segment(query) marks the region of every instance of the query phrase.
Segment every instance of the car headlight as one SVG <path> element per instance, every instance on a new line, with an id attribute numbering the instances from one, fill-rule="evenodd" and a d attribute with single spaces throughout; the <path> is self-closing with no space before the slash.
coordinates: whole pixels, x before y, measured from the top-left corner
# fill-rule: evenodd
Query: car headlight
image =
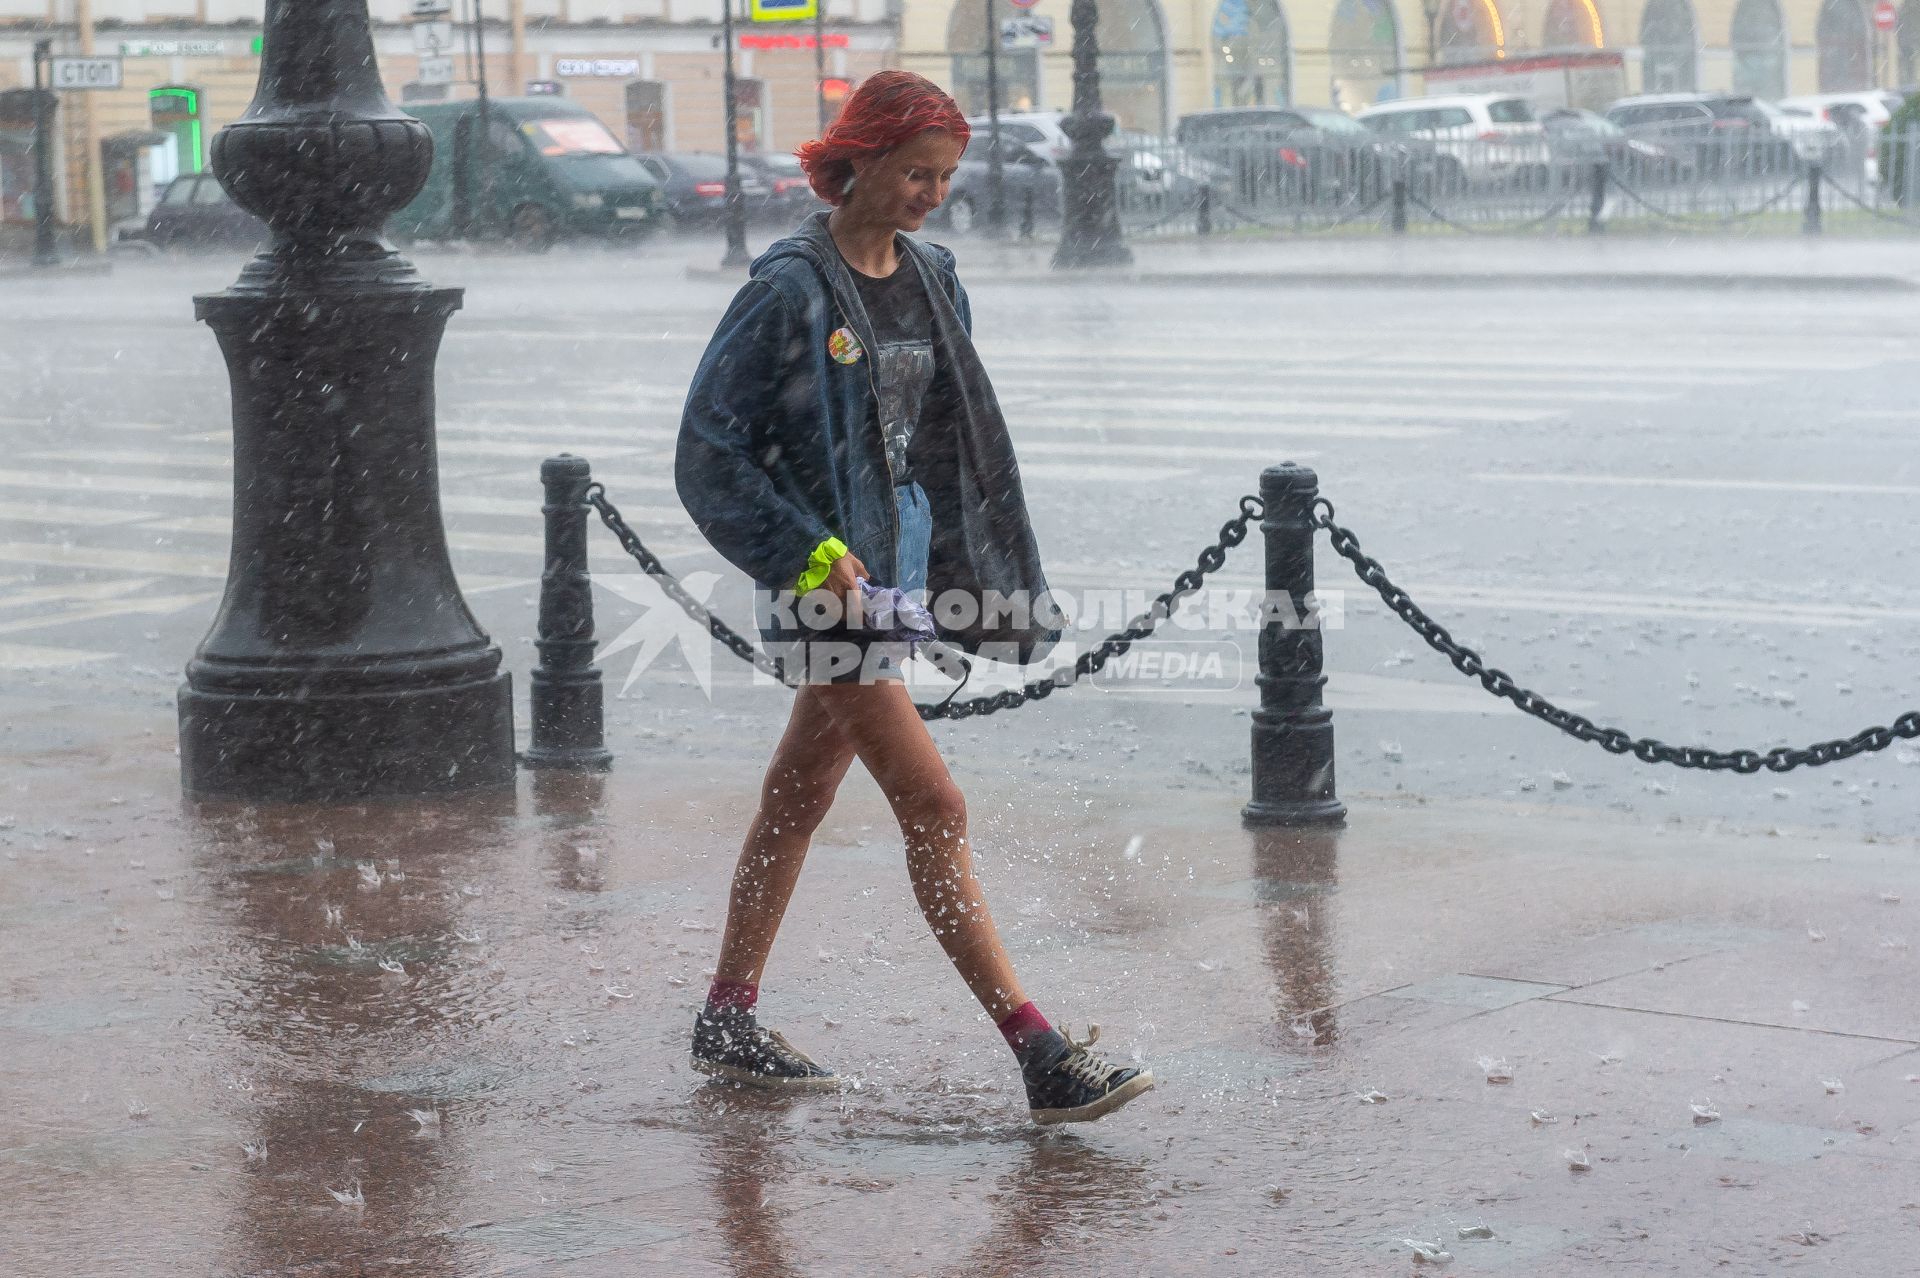
<path id="1" fill-rule="evenodd" d="M 573 206 L 578 209 L 589 210 L 601 208 L 604 203 L 604 197 L 597 193 L 573 194 L 572 201 Z"/>

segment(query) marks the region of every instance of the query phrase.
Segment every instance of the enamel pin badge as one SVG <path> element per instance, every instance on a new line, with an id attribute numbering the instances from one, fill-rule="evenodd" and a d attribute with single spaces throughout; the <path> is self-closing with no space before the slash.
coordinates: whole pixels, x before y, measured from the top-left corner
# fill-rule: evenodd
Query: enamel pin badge
<path id="1" fill-rule="evenodd" d="M 829 351 L 834 360 L 844 365 L 856 364 L 863 356 L 864 350 L 856 334 L 848 327 L 843 326 L 832 333 L 829 340 Z"/>

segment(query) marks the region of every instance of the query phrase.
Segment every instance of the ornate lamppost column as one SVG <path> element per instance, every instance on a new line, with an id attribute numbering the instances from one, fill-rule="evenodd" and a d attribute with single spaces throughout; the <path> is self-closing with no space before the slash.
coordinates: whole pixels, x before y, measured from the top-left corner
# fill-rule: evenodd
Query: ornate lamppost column
<path id="1" fill-rule="evenodd" d="M 228 366 L 233 400 L 234 469 L 233 540 L 225 597 L 212 628 L 189 664 L 179 698 L 182 781 L 189 795 L 266 799 L 334 799 L 505 786 L 513 781 L 511 688 L 500 654 L 468 610 L 451 571 L 439 506 L 433 394 L 437 345 L 463 290 L 431 287 L 380 235 L 385 219 L 422 189 L 433 155 L 429 131 L 389 102 L 376 71 L 366 0 L 267 0 L 261 75 L 246 115 L 213 139 L 213 170 L 236 203 L 266 220 L 273 238 L 227 291 L 195 298 L 196 314 L 213 328 Z"/>
<path id="2" fill-rule="evenodd" d="M 1114 119 L 1102 110 L 1098 67 L 1097 8 L 1095 0 L 1073 0 L 1070 16 L 1073 27 L 1073 110 L 1060 121 L 1073 146 L 1061 164 L 1064 202 L 1062 238 L 1052 261 L 1056 269 L 1131 264 L 1133 255 L 1122 240 L 1114 198 L 1116 163 L 1102 145 L 1114 128 Z"/>

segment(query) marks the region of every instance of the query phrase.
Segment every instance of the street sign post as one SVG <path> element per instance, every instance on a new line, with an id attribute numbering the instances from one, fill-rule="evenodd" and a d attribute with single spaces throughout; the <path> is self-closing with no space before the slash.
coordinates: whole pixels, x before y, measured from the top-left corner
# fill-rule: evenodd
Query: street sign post
<path id="1" fill-rule="evenodd" d="M 810 20 L 817 16 L 819 0 L 750 0 L 750 18 L 753 23 Z"/>
<path id="2" fill-rule="evenodd" d="M 123 82 L 123 62 L 119 56 L 87 56 L 57 55 L 50 58 L 51 76 L 51 87 L 56 90 L 76 90 L 119 89 Z"/>
<path id="3" fill-rule="evenodd" d="M 1000 24 L 1001 37 L 1000 48 L 1008 50 L 1031 48 L 1051 48 L 1054 40 L 1054 22 L 1052 16 L 1044 15 L 1021 14 L 1003 18 Z"/>
<path id="4" fill-rule="evenodd" d="M 1873 10 L 1873 24 L 1880 33 L 1892 32 L 1898 24 L 1898 12 L 1891 0 L 1878 0 Z"/>
<path id="5" fill-rule="evenodd" d="M 409 27 L 415 53 L 423 57 L 449 55 L 454 47 L 454 34 L 452 21 L 437 19 L 425 21 L 416 21 Z"/>

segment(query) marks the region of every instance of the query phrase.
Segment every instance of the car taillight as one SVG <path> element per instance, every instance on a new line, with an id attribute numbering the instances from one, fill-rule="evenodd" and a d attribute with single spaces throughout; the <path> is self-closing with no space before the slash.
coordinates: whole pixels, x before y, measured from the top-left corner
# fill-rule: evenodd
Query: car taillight
<path id="1" fill-rule="evenodd" d="M 1294 167 L 1302 168 L 1307 167 L 1307 162 L 1298 151 L 1291 148 L 1282 147 L 1279 152 L 1279 157 L 1284 163 Z"/>
<path id="2" fill-rule="evenodd" d="M 726 183 L 719 181 L 697 182 L 693 189 L 696 195 L 707 196 L 725 195 Z"/>
<path id="3" fill-rule="evenodd" d="M 1711 127 L 1716 130 L 1747 128 L 1749 122 L 1743 119 L 1732 118 L 1730 119 L 1716 119 Z"/>
<path id="4" fill-rule="evenodd" d="M 806 179 L 796 178 L 780 178 L 775 180 L 774 189 L 776 194 L 784 194 L 807 185 Z"/>
<path id="5" fill-rule="evenodd" d="M 1502 140 L 1506 136 L 1501 130 L 1488 129 L 1481 132 L 1478 136 L 1478 140 L 1485 142 L 1489 142 Z"/>

